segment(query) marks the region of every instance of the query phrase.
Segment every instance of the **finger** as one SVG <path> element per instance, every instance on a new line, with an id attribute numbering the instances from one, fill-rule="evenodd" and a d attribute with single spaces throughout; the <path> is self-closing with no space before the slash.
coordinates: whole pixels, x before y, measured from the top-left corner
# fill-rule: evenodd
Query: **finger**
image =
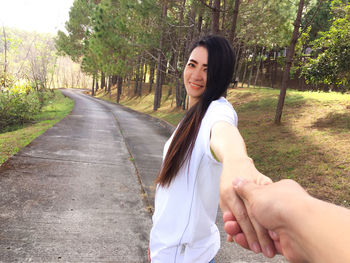
<path id="1" fill-rule="evenodd" d="M 237 234 L 242 232 L 242 231 L 238 223 L 236 222 L 238 221 L 229 221 L 224 224 L 224 229 L 227 234 L 233 236 L 237 235 Z"/>
<path id="2" fill-rule="evenodd" d="M 235 178 L 233 182 L 233 186 L 235 190 L 235 191 L 239 196 L 242 199 L 249 202 L 250 198 L 251 200 L 251 195 L 254 189 L 258 188 L 258 186 L 256 184 L 249 182 L 244 179 L 240 178 Z"/>
<path id="3" fill-rule="evenodd" d="M 227 211 L 223 213 L 223 220 L 224 222 L 231 221 L 236 221 L 236 219 L 232 212 L 231 211 Z"/>
<path id="4" fill-rule="evenodd" d="M 279 241 L 279 237 L 276 232 L 270 230 L 268 231 L 270 238 L 271 236 L 271 239 L 275 241 Z"/>
<path id="5" fill-rule="evenodd" d="M 274 256 L 275 254 L 275 247 L 272 240 L 269 235 L 268 231 L 263 227 L 255 220 L 253 216 L 248 214 L 255 231 L 258 238 L 259 243 L 260 247 L 263 252 L 265 256 L 270 258 Z M 242 198 L 245 205 L 245 207 L 249 208 L 249 204 L 250 196 L 251 192 L 256 188 L 256 185 L 254 184 L 241 179 L 235 179 L 234 184 L 235 190 L 238 194 Z M 256 244 L 253 245 L 256 246 Z"/>
<path id="6" fill-rule="evenodd" d="M 259 244 L 257 235 L 255 230 L 248 215 L 246 208 L 242 200 L 238 197 L 234 203 L 232 205 L 231 209 L 234 213 L 238 223 L 241 229 L 244 234 L 249 245 L 249 248 L 256 253 L 260 253 L 261 249 Z"/>
<path id="7" fill-rule="evenodd" d="M 246 249 L 250 249 L 248 242 L 244 234 L 242 233 L 237 234 L 234 238 L 235 242 L 241 246 L 242 247 Z"/>
<path id="8" fill-rule="evenodd" d="M 267 230 L 263 227 L 253 218 L 251 218 L 251 221 L 257 234 L 260 246 L 263 253 L 266 257 L 271 258 L 275 256 L 276 252 L 274 244 L 272 240 L 269 235 L 268 230 Z"/>
<path id="9" fill-rule="evenodd" d="M 232 236 L 228 234 L 227 233 L 227 238 L 226 238 L 228 242 L 233 242 L 234 241 Z"/>
<path id="10" fill-rule="evenodd" d="M 274 241 L 274 243 L 277 253 L 283 255 L 283 252 L 282 247 L 279 241 Z"/>

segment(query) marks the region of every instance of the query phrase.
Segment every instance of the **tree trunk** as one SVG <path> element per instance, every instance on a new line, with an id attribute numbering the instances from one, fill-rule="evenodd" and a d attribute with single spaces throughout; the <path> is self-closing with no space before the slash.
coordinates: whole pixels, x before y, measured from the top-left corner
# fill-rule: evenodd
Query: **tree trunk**
<path id="1" fill-rule="evenodd" d="M 150 66 L 150 70 L 149 85 L 149 93 L 153 92 L 152 91 L 152 88 L 154 81 L 155 65 L 152 61 L 152 64 Z"/>
<path id="2" fill-rule="evenodd" d="M 201 12 L 198 16 L 197 29 L 197 35 L 198 37 L 201 33 L 202 29 L 203 17 Z"/>
<path id="3" fill-rule="evenodd" d="M 275 124 L 279 124 L 281 123 L 281 119 L 287 87 L 287 82 L 289 78 L 290 74 L 290 71 L 292 64 L 293 57 L 295 53 L 295 48 L 299 35 L 299 30 L 304 4 L 304 0 L 300 0 L 296 19 L 294 23 L 294 29 L 290 45 L 287 51 L 285 70 L 284 70 L 280 94 L 276 110 L 275 120 Z"/>
<path id="4" fill-rule="evenodd" d="M 153 110 L 156 111 L 160 106 L 162 87 L 162 76 L 161 78 L 162 73 L 163 65 L 162 67 L 163 57 L 163 48 L 165 40 L 165 30 L 166 30 L 165 26 L 162 26 L 162 32 L 160 42 L 158 55 L 157 62 L 156 82 L 155 89 L 154 101 Z M 167 1 L 164 1 L 164 2 L 162 6 L 162 17 L 161 15 L 162 20 L 166 19 L 167 13 Z"/>
<path id="5" fill-rule="evenodd" d="M 243 88 L 243 86 L 245 79 L 247 69 L 248 61 L 246 61 L 244 69 L 244 71 L 242 79 L 242 83 L 241 87 Z"/>
<path id="6" fill-rule="evenodd" d="M 140 75 L 139 77 L 140 71 L 140 58 L 139 56 L 138 61 L 136 67 L 136 75 L 135 79 L 134 92 L 134 96 L 137 96 L 138 94 L 139 81 Z"/>
<path id="7" fill-rule="evenodd" d="M 183 46 L 182 39 L 182 28 L 183 24 L 184 12 L 186 4 L 186 0 L 183 0 L 182 8 L 180 13 L 179 16 L 179 24 L 180 26 L 178 30 L 177 45 L 177 49 L 175 55 L 175 61 L 174 65 L 175 73 L 175 86 L 176 84 L 175 91 L 176 107 L 180 107 L 181 106 L 182 98 L 181 93 L 180 76 L 181 74 L 178 69 L 178 62 L 180 58 L 181 54 L 181 47 Z M 202 21 L 198 21 L 197 28 L 198 32 L 197 33 L 199 36 L 201 29 L 201 25 Z M 202 19 L 202 18 L 201 14 L 198 19 Z"/>
<path id="8" fill-rule="evenodd" d="M 109 98 L 111 98 L 111 90 L 112 82 L 111 84 L 112 80 L 112 77 L 110 76 L 108 76 L 108 90 Z"/>
<path id="9" fill-rule="evenodd" d="M 238 75 L 239 77 L 240 70 L 240 66 L 239 68 L 240 63 L 240 59 L 242 51 L 241 50 L 241 46 L 243 45 L 238 45 L 238 49 L 235 53 L 235 58 L 234 75 L 234 80 L 236 81 Z M 237 85 L 238 87 L 238 82 Z"/>
<path id="10" fill-rule="evenodd" d="M 146 79 L 148 68 L 146 63 L 144 60 L 144 70 L 143 83 L 146 83 Z"/>
<path id="11" fill-rule="evenodd" d="M 117 85 L 117 103 L 119 103 L 121 94 L 122 92 L 122 88 L 123 78 L 120 76 L 118 76 Z"/>
<path id="12" fill-rule="evenodd" d="M 7 38 L 5 28 L 3 25 L 4 44 L 4 85 L 5 89 L 7 85 L 6 81 L 7 79 Z"/>
<path id="13" fill-rule="evenodd" d="M 92 96 L 96 95 L 95 94 L 94 90 L 95 82 L 95 77 L 96 79 L 95 75 L 93 75 L 93 79 L 92 88 Z"/>
<path id="14" fill-rule="evenodd" d="M 220 11 L 220 4 L 221 0 L 214 0 L 212 12 L 211 17 L 211 34 L 217 35 L 219 33 L 219 29 Z"/>
<path id="15" fill-rule="evenodd" d="M 128 79 L 128 96 L 130 96 L 131 84 L 131 76 L 129 76 Z"/>
<path id="16" fill-rule="evenodd" d="M 257 84 L 258 79 L 260 70 L 262 63 L 262 58 L 265 48 L 263 48 L 260 54 L 260 57 L 256 73 L 255 81 L 254 82 L 254 86 L 258 85 Z"/>
<path id="17" fill-rule="evenodd" d="M 101 75 L 101 89 L 105 88 L 106 87 L 105 80 L 105 74 L 102 70 Z"/>
<path id="18" fill-rule="evenodd" d="M 257 50 L 256 52 L 257 47 L 257 43 L 254 48 L 253 56 L 252 58 L 250 71 L 249 75 L 248 84 L 248 89 L 250 86 L 251 80 L 253 73 L 254 66 L 256 61 L 256 56 Z"/>
<path id="19" fill-rule="evenodd" d="M 95 83 L 95 92 L 97 92 L 99 88 L 98 77 L 99 76 L 96 76 Z"/>
<path id="20" fill-rule="evenodd" d="M 140 62 L 140 66 L 139 64 L 140 70 L 139 84 L 138 86 L 137 93 L 138 97 L 141 97 L 142 93 L 142 89 L 143 77 L 143 59 L 141 55 Z"/>
<path id="21" fill-rule="evenodd" d="M 221 29 L 222 30 L 226 29 L 225 28 L 226 17 L 226 13 L 224 10 L 222 13 Z M 225 10 L 226 10 L 226 0 L 223 0 L 223 5 L 222 9 Z"/>
<path id="22" fill-rule="evenodd" d="M 235 38 L 235 34 L 237 22 L 238 14 L 239 12 L 240 0 L 235 0 L 235 4 L 234 6 L 232 20 L 231 29 L 229 37 L 229 41 L 232 45 Z"/>

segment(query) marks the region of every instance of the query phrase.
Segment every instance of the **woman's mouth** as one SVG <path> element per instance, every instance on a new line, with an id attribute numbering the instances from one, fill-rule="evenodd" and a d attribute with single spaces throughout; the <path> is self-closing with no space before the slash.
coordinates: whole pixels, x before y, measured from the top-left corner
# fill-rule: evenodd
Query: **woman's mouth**
<path id="1" fill-rule="evenodd" d="M 199 84 L 191 82 L 190 83 L 191 88 L 195 89 L 199 89 L 204 87 L 203 86 Z"/>

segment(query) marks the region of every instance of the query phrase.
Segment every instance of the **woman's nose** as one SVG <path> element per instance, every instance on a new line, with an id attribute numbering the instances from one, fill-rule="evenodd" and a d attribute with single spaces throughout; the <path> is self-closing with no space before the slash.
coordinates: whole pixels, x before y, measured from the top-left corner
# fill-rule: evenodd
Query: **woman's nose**
<path id="1" fill-rule="evenodd" d="M 199 80 L 203 79 L 203 73 L 200 69 L 196 68 L 198 69 L 195 69 L 193 73 L 193 77 L 195 80 Z"/>

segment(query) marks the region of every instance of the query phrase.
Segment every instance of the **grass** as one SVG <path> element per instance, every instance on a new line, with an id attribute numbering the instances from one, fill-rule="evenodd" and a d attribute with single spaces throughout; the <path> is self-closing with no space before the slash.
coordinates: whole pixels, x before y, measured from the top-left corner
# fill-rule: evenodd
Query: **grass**
<path id="1" fill-rule="evenodd" d="M 275 180 L 289 178 L 297 181 L 307 189 L 309 193 L 318 198 L 348 207 L 350 207 L 350 94 L 315 92 L 287 91 L 281 126 L 273 123 L 279 90 L 267 88 L 245 88 L 229 89 L 227 97 L 237 111 L 239 119 L 239 129 L 246 143 L 249 155 L 253 158 L 258 169 Z M 122 98 L 120 103 L 134 109 L 162 119 L 176 126 L 185 112 L 176 108 L 173 94 L 168 96 L 168 87 L 163 87 L 163 95 L 161 107 L 154 113 L 153 108 L 153 94 L 144 93 L 141 97 L 131 96 L 132 90 L 124 85 Z M 108 100 L 115 101 L 116 95 L 114 89 L 110 98 L 101 89 L 96 96 Z"/>
<path id="2" fill-rule="evenodd" d="M 23 125 L 19 125 L 12 127 L 8 127 L 8 132 L 0 133 L 0 165 L 17 152 L 27 145 L 33 140 L 66 116 L 70 113 L 74 105 L 74 103 L 71 99 L 64 97 L 60 91 L 56 90 L 55 92 L 55 96 L 47 102 L 40 113 L 36 115 L 34 119 L 31 123 L 27 123 Z"/>

